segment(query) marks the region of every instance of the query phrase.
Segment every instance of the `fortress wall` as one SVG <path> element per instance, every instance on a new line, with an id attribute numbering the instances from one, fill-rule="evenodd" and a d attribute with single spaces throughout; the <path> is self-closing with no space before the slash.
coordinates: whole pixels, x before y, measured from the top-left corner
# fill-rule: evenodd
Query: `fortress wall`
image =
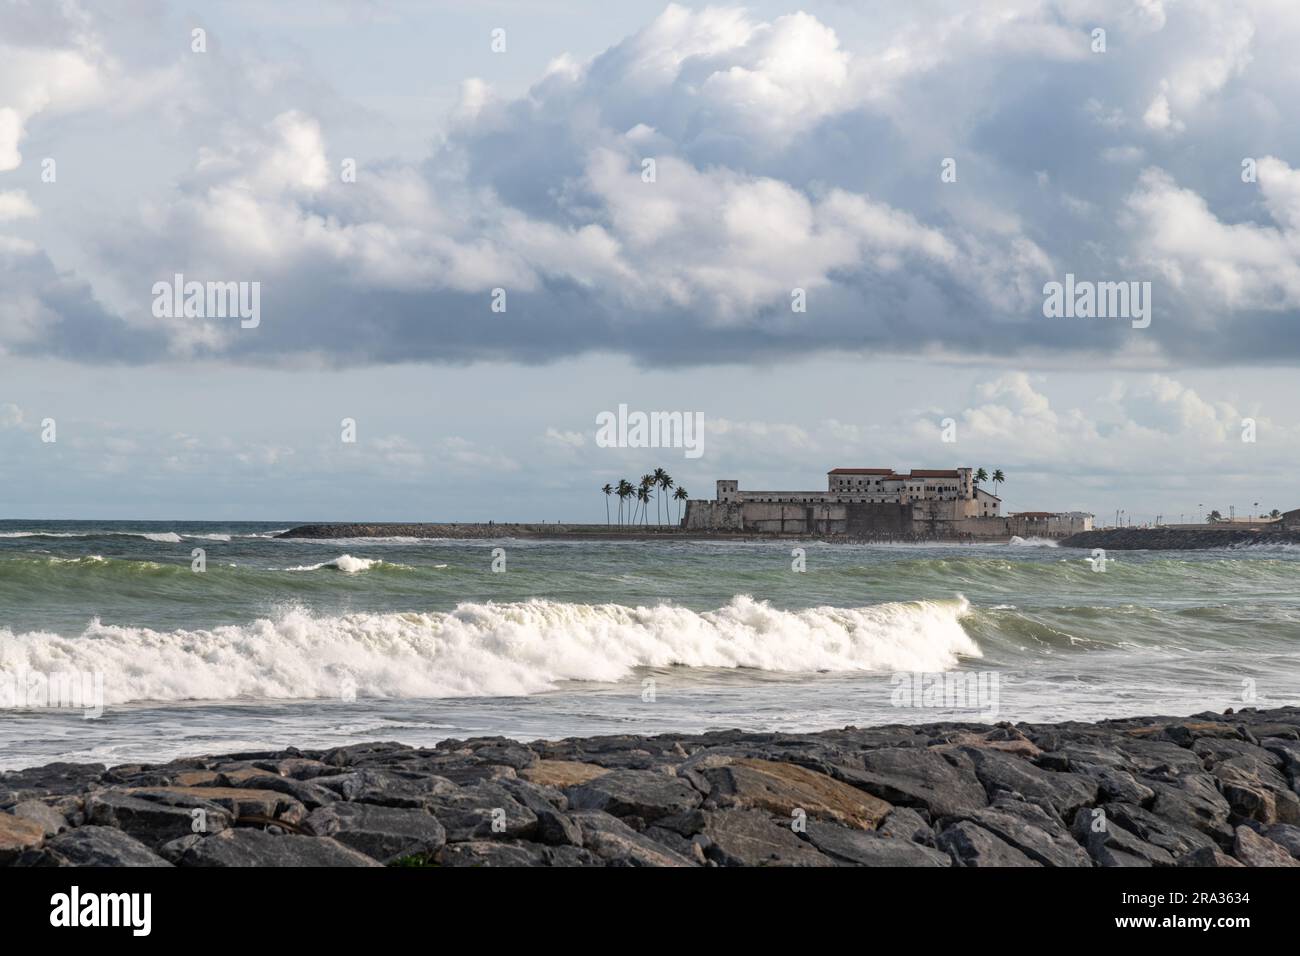
<path id="1" fill-rule="evenodd" d="M 1007 540 L 1013 536 L 1059 538 L 1086 530 L 1083 518 L 1055 517 L 1040 519 L 1004 517 L 965 517 L 959 501 L 930 501 L 908 505 L 862 502 L 819 504 L 790 502 L 723 501 L 689 500 L 682 525 L 686 530 L 799 535 L 833 534 L 859 538 L 904 536 L 957 539 Z"/>

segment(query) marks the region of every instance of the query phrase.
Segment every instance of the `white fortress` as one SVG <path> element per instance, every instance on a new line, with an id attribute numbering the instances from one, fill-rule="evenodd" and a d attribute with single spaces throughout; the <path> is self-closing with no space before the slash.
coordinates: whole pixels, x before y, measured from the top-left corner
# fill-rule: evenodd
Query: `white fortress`
<path id="1" fill-rule="evenodd" d="M 924 469 L 901 473 L 888 468 L 836 468 L 827 473 L 826 491 L 779 491 L 741 490 L 737 480 L 718 480 L 716 500 L 689 500 L 683 524 L 686 529 L 799 534 L 841 534 L 856 537 L 913 537 L 1006 538 L 1013 535 L 1059 537 L 1092 528 L 1091 514 L 1031 512 L 1008 516 L 1001 515 L 1001 499 L 976 485 L 972 468 L 961 467 L 953 469 Z"/>

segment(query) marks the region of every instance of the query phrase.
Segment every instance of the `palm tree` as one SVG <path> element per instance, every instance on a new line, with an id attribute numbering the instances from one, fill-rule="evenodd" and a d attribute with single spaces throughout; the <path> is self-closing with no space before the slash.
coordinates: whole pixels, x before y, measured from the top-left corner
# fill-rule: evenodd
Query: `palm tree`
<path id="1" fill-rule="evenodd" d="M 665 516 L 667 515 L 669 498 L 668 493 L 674 486 L 674 480 L 663 468 L 656 468 L 655 473 L 656 484 L 663 492 L 661 496 Z"/>
<path id="2" fill-rule="evenodd" d="M 1221 512 L 1216 509 L 1211 511 L 1207 519 L 1209 523 L 1221 522 L 1222 518 Z"/>
<path id="3" fill-rule="evenodd" d="M 1270 513 L 1270 517 L 1274 519 L 1280 518 L 1281 512 L 1277 509 L 1273 509 Z"/>
<path id="4" fill-rule="evenodd" d="M 601 489 L 607 500 L 606 504 L 607 510 L 607 527 L 610 523 L 610 496 L 613 494 L 614 490 L 613 486 L 607 482 Z"/>
<path id="5" fill-rule="evenodd" d="M 980 482 L 988 480 L 988 474 L 985 469 L 981 467 L 978 469 L 973 477 L 973 482 L 977 487 Z"/>
<path id="6" fill-rule="evenodd" d="M 649 493 L 649 484 L 643 484 L 637 491 L 637 498 L 641 503 L 644 523 L 648 528 L 648 503 L 653 496 Z"/>
<path id="7" fill-rule="evenodd" d="M 619 514 L 621 526 L 623 522 L 623 510 L 625 501 L 633 494 L 634 489 L 630 482 L 626 479 L 620 479 L 617 486 L 616 492 L 620 500 L 620 509 Z"/>
<path id="8" fill-rule="evenodd" d="M 1004 473 L 999 469 L 995 469 L 991 478 L 991 482 L 995 485 L 995 496 L 997 492 L 997 486 L 1005 481 Z"/>
<path id="9" fill-rule="evenodd" d="M 650 489 L 654 487 L 655 480 L 652 474 L 646 473 L 641 478 L 640 485 L 640 489 L 649 492 Z M 654 496 L 648 495 L 641 500 L 638 494 L 638 498 L 642 501 L 643 515 L 646 524 L 648 525 L 648 516 L 645 510 L 648 506 L 648 501 Z"/>
<path id="10" fill-rule="evenodd" d="M 681 525 L 681 506 L 680 502 L 684 501 L 688 499 L 688 493 L 684 487 L 678 486 L 673 494 L 673 498 L 679 502 L 678 515 L 678 524 Z"/>

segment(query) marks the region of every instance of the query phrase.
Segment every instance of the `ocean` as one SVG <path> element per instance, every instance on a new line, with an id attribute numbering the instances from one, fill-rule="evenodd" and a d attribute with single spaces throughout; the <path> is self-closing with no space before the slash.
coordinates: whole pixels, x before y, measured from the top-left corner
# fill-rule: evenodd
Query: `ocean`
<path id="1" fill-rule="evenodd" d="M 325 747 L 378 738 L 426 746 L 447 737 L 498 735 L 522 738 L 740 728 L 791 731 L 944 720 L 1069 720 L 1295 703 L 1300 697 L 1300 552 L 1283 547 L 1193 552 L 1110 552 L 1102 572 L 1083 553 L 1036 541 L 975 545 L 861 545 L 797 542 L 277 539 L 290 523 L 0 521 L 0 769 L 66 760 L 117 763 L 290 746 Z M 72 674 L 102 697 L 102 714 L 83 696 L 52 701 L 41 692 Z M 204 549 L 207 570 L 193 571 L 193 549 Z"/>

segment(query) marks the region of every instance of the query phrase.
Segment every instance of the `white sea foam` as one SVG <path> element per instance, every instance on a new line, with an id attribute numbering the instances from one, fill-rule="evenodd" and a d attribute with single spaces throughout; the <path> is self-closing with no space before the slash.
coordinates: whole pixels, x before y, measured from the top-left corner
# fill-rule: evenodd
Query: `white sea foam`
<path id="1" fill-rule="evenodd" d="M 328 568 L 351 574 L 361 572 L 386 563 L 379 559 L 358 558 L 345 554 L 331 560 L 312 565 L 299 566 L 283 569 L 298 572 L 319 570 Z"/>
<path id="2" fill-rule="evenodd" d="M 86 536 L 81 534 L 38 531 L 18 531 L 14 532 L 0 532 L 0 538 L 16 538 L 39 537 L 68 538 L 79 537 Z"/>
<path id="3" fill-rule="evenodd" d="M 584 605 L 540 600 L 503 604 L 464 603 L 449 613 L 363 613 L 329 617 L 291 608 L 270 619 L 204 630 L 159 631 L 92 622 L 81 634 L 69 637 L 43 632 L 16 633 L 0 628 L 0 667 L 45 671 L 70 670 L 103 673 L 107 702 L 235 699 L 239 698 L 305 699 L 337 697 L 346 681 L 361 696 L 412 698 L 527 695 L 551 689 L 564 680 L 618 682 L 639 666 L 742 667 L 781 672 L 938 671 L 953 668 L 961 655 L 980 657 L 980 650 L 959 623 L 968 612 L 967 601 L 891 603 L 864 607 L 782 610 L 740 595 L 718 610 L 702 612 L 671 606 Z"/>
<path id="4" fill-rule="evenodd" d="M 1052 539 L 1037 537 L 1023 538 L 1019 536 L 1012 536 L 1009 542 L 1009 546 L 1038 547 L 1054 548 L 1059 547 L 1058 541 Z"/>
<path id="5" fill-rule="evenodd" d="M 145 533 L 141 536 L 152 541 L 164 543 L 180 543 L 181 539 L 179 535 L 173 532 L 165 532 L 163 533 Z"/>

